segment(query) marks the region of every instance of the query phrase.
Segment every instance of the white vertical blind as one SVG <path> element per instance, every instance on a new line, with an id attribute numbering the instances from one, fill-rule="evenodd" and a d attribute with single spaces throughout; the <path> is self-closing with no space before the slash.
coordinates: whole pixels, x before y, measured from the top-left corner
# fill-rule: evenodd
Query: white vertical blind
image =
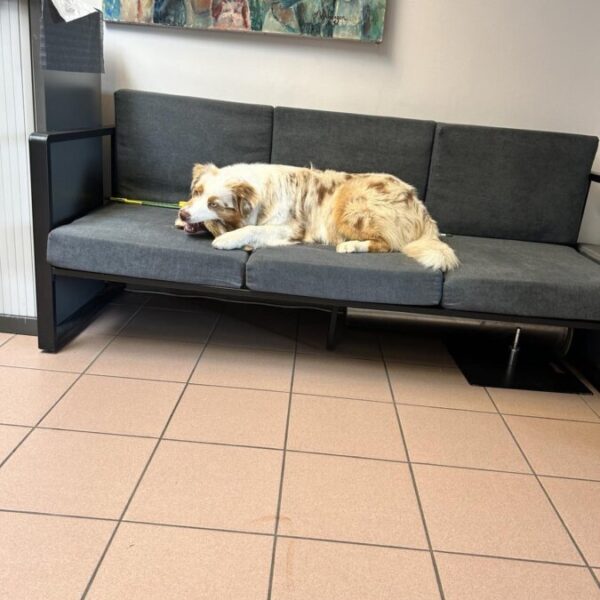
<path id="1" fill-rule="evenodd" d="M 26 0 L 0 0 L 0 315 L 35 317 L 35 296 L 30 183 L 29 177 L 28 136 L 33 129 L 33 104 L 27 4 Z"/>

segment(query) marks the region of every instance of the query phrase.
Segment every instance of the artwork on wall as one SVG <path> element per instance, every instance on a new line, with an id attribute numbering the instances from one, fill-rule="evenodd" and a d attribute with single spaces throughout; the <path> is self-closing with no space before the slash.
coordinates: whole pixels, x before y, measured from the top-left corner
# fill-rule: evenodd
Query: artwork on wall
<path id="1" fill-rule="evenodd" d="M 195 28 L 257 32 L 326 38 L 337 38 L 370 42 L 382 42 L 387 0 L 103 0 L 104 16 L 106 21 Z"/>

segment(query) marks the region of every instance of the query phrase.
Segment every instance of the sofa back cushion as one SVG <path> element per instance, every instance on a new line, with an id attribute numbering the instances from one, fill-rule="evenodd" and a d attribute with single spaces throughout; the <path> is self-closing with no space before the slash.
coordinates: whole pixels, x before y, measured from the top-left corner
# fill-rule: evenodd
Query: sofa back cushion
<path id="1" fill-rule="evenodd" d="M 351 172 L 384 172 L 393 174 L 415 186 L 422 197 L 425 192 L 435 126 L 435 122 L 427 121 L 277 107 L 275 111 L 274 118 L 272 163 L 300 166 L 311 166 L 320 169 L 332 169 Z"/>
<path id="2" fill-rule="evenodd" d="M 598 144 L 598 138 L 579 135 L 461 125 L 437 124 L 428 186 L 427 205 L 443 232 L 483 237 L 569 244 L 577 241 L 589 184 L 589 174 Z"/>
<path id="3" fill-rule="evenodd" d="M 122 90 L 115 93 L 116 141 L 116 194 L 124 197 L 173 202 L 188 198 L 193 164 L 197 162 L 213 162 L 219 166 L 240 162 L 270 162 L 273 111 L 272 107 L 144 92 Z"/>

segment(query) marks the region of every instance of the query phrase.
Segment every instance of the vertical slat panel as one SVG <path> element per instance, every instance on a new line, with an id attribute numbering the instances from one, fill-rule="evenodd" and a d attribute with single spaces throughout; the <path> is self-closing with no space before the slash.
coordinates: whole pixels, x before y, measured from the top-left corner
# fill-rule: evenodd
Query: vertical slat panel
<path id="1" fill-rule="evenodd" d="M 0 4 L 0 315 L 35 316 L 34 268 L 32 239 L 31 204 L 27 139 L 33 128 L 33 109 L 27 4 L 26 0 L 3 0 Z"/>

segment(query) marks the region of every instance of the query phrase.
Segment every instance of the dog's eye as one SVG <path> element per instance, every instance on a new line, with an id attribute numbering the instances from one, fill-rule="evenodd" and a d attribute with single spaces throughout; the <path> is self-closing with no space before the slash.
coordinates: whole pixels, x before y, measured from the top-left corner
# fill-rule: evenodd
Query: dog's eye
<path id="1" fill-rule="evenodd" d="M 207 204 L 209 208 L 214 209 L 218 207 L 218 202 L 214 199 L 210 198 L 207 202 Z"/>

